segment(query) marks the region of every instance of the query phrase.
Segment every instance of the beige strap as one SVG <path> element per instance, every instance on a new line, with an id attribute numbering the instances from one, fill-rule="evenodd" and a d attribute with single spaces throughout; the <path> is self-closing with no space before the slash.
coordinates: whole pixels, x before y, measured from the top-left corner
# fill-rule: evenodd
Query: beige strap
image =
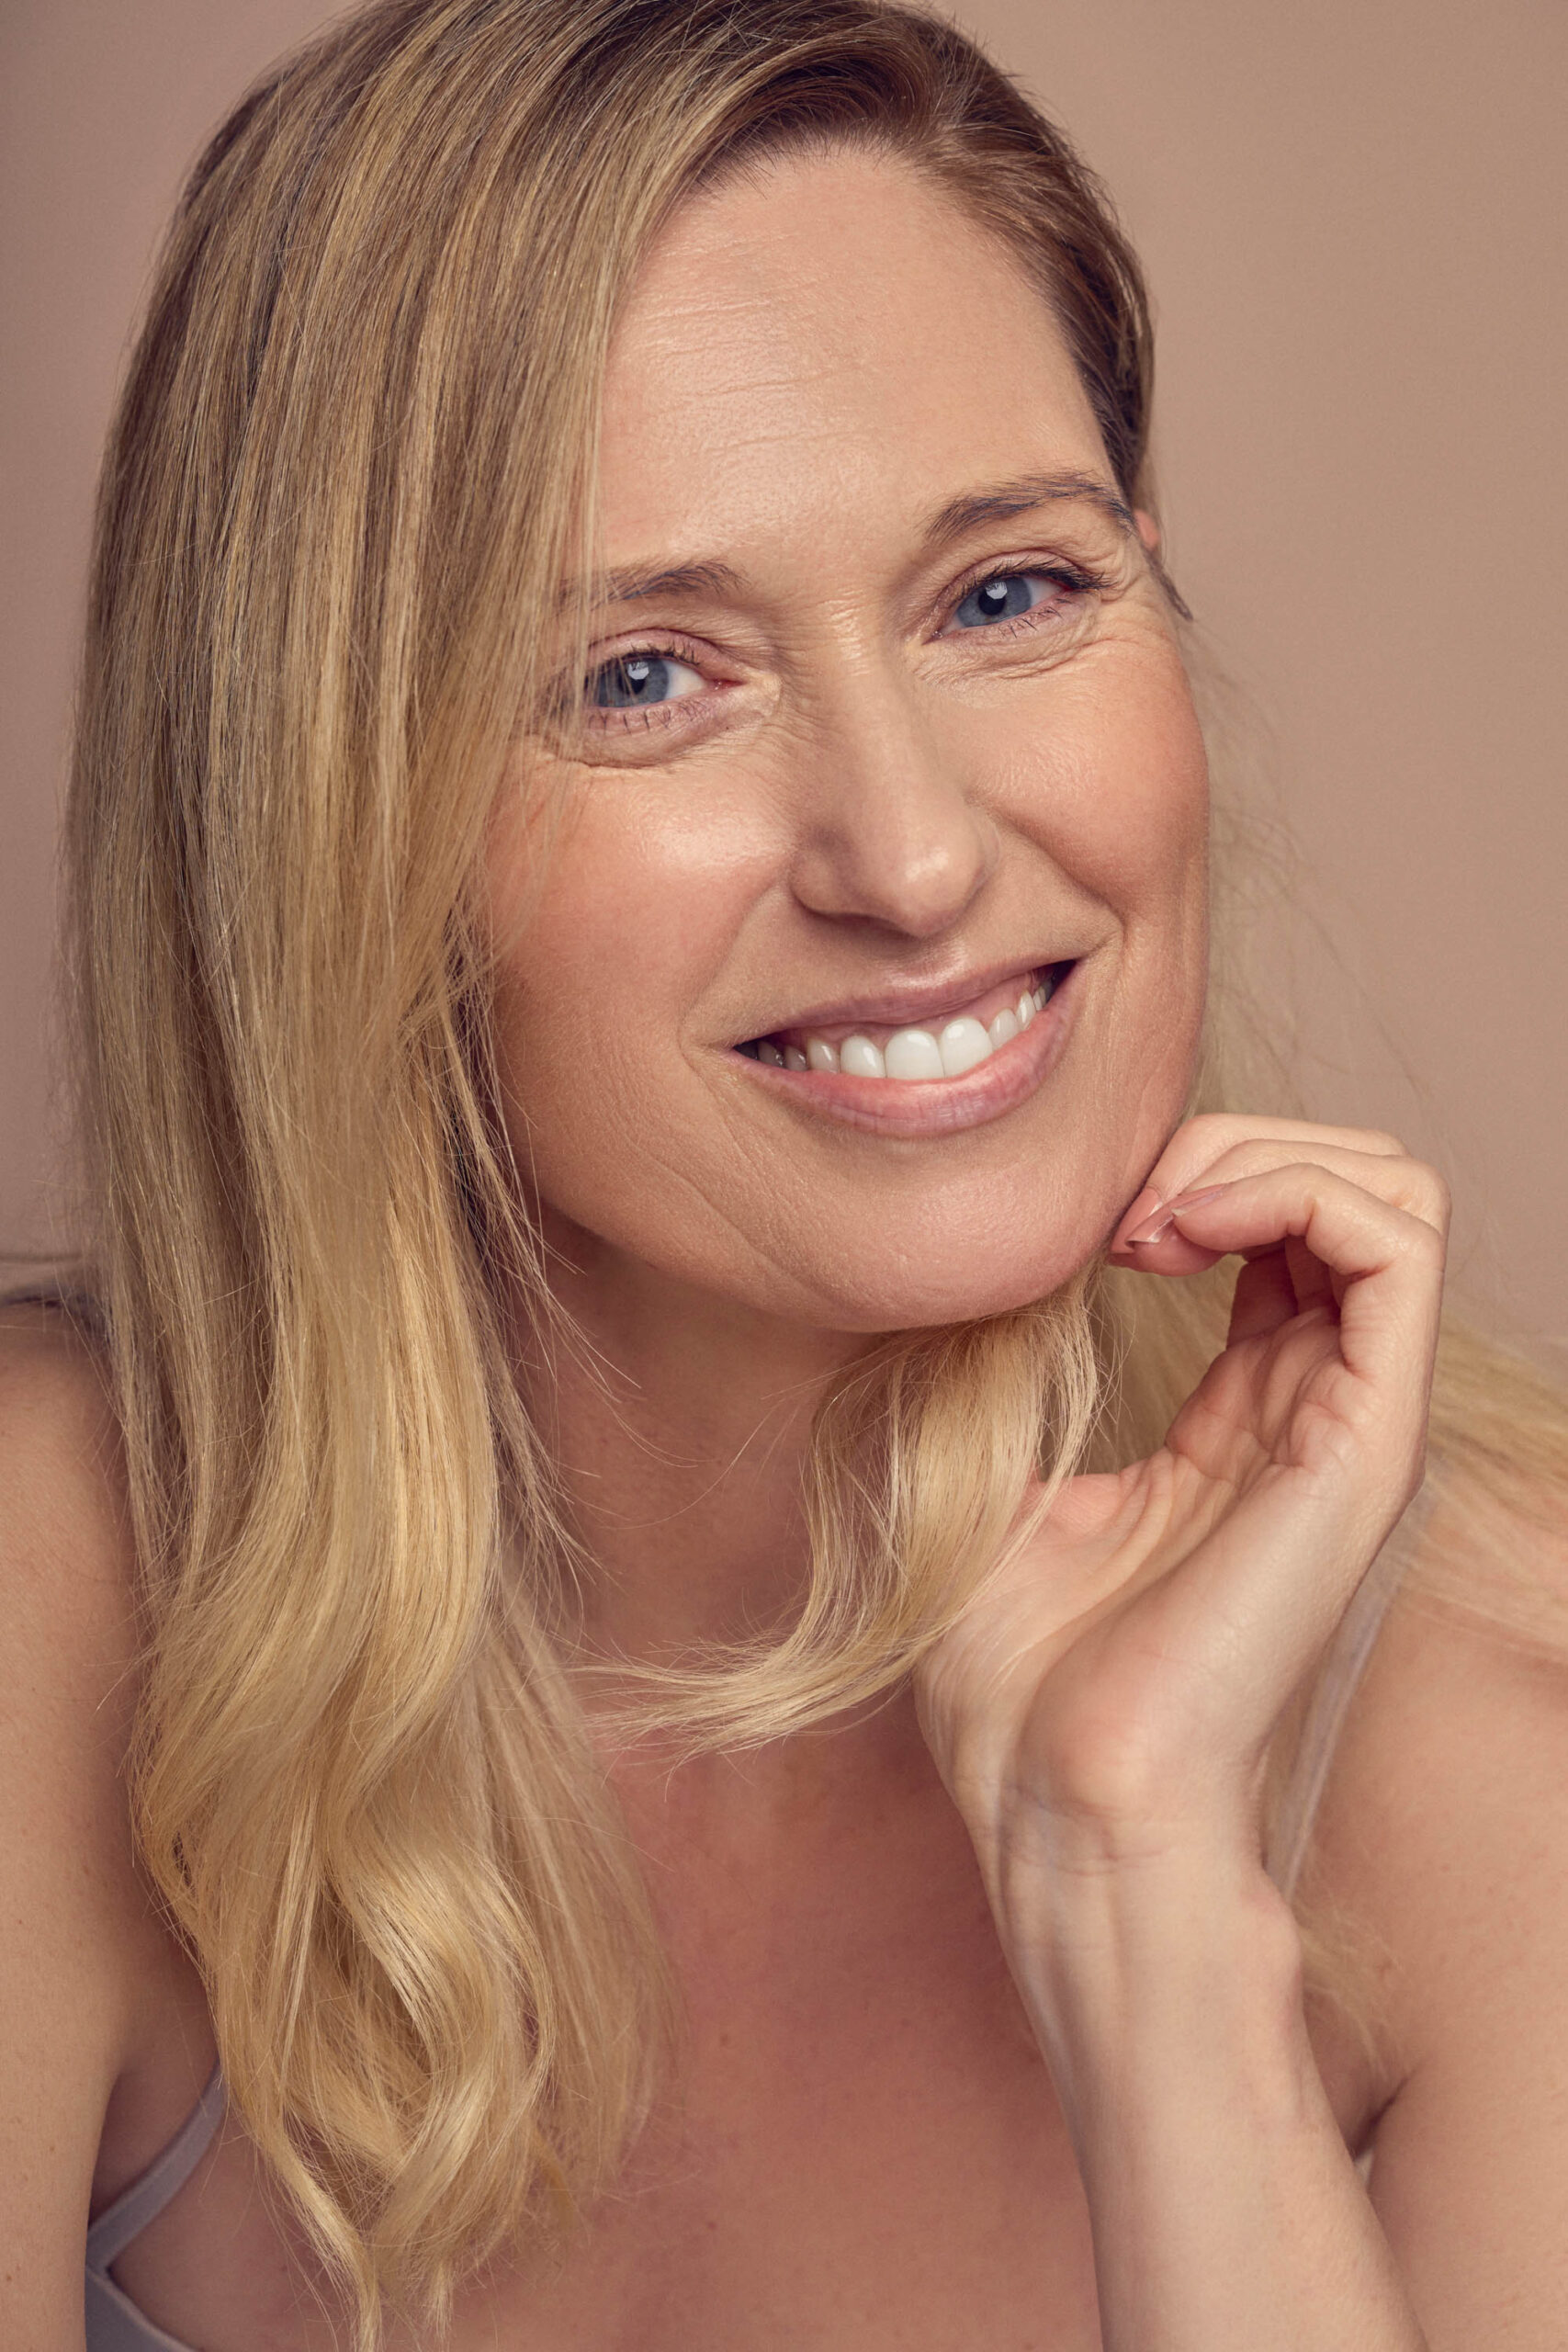
<path id="1" fill-rule="evenodd" d="M 1346 1714 L 1364 1670 L 1389 1605 L 1412 1558 L 1432 1504 L 1432 1481 L 1426 1479 L 1357 1588 L 1337 1630 L 1308 1713 L 1292 1773 L 1277 1815 L 1266 1860 L 1269 1874 L 1288 1900 L 1293 1896 Z"/>

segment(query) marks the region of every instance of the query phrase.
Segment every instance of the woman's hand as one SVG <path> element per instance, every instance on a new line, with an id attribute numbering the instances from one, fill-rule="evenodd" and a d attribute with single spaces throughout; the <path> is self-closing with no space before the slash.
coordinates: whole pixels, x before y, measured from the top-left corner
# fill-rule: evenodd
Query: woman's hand
<path id="1" fill-rule="evenodd" d="M 1090 2208 L 1101 2337 L 1109 2351 L 1279 2346 L 1426 2352 L 1422 2328 L 1340 2133 L 1305 2026 L 1295 1921 L 1264 1872 L 1258 1819 L 1270 1735 L 1420 1479 L 1448 1207 L 1441 1182 L 1385 1136 L 1250 1119 L 1203 1118 L 1179 1130 L 1116 1231 L 1112 1260 L 1152 1275 L 1184 1275 L 1235 1251 L 1244 1257 L 1227 1341 L 1152 1456 L 1116 1475 L 1074 1478 L 920 1668 L 916 1690 L 928 1741 L 975 1841 L 1005 1952 L 1055 2086 Z"/>
<path id="2" fill-rule="evenodd" d="M 1237 1865 L 1258 1875 L 1260 1779 L 1271 1733 L 1420 1480 L 1449 1213 L 1443 1182 L 1386 1136 L 1277 1121 L 1211 1115 L 1179 1129 L 1116 1231 L 1111 1261 L 1155 1276 L 1182 1276 L 1235 1251 L 1244 1258 L 1227 1342 L 1152 1456 L 1118 1474 L 1073 1478 L 1010 1566 L 987 1586 L 916 1677 L 921 1720 L 939 1767 L 971 1830 L 1002 1928 L 1039 1875 L 1131 1873 L 1163 1859 Z"/>

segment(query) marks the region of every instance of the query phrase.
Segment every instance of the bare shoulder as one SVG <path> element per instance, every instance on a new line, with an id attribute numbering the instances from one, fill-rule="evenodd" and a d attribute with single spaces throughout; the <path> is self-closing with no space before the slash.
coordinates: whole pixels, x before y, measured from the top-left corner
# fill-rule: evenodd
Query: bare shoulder
<path id="1" fill-rule="evenodd" d="M 128 1618 L 130 1550 L 118 1436 L 104 1364 L 77 1320 L 47 1303 L 26 1301 L 0 1305 L 0 1525 L 8 1600 L 27 1610 L 29 1602 L 74 1623 L 108 1604 L 115 1618 Z"/>
<path id="2" fill-rule="evenodd" d="M 130 1543 L 114 1414 L 96 1352 L 57 1309 L 26 1304 L 0 1308 L 0 2235 L 33 2258 L 0 2292 L 29 2299 L 5 2313 L 6 2341 L 55 2342 L 58 2296 L 72 2294 L 80 2328 L 81 2233 L 105 2109 L 135 2035 L 138 1992 L 164 1941 L 134 1868 L 122 1765 L 135 1702 L 135 1639 Z"/>
<path id="3" fill-rule="evenodd" d="M 1436 2352 L 1484 2341 L 1493 2352 L 1558 2346 L 1568 2296 L 1568 1526 L 1546 1506 L 1518 1510 L 1466 1493 L 1438 1508 L 1410 1574 L 1384 1623 L 1344 1735 L 1322 1815 L 1318 1845 L 1325 1883 L 1373 1937 L 1391 2058 L 1389 2103 L 1377 2126 L 1371 2195 Z M 1474 1606 L 1461 1601 L 1469 1565 Z"/>
<path id="4" fill-rule="evenodd" d="M 93 1348 L 63 1314 L 42 1304 L 0 1307 L 0 1596 L 6 1630 L 4 1673 L 7 1722 L 16 1727 L 5 1774 L 6 1815 L 15 1837 L 19 1824 L 70 1829 L 71 1850 L 107 1867 L 115 1842 L 101 1799 L 105 1769 L 117 1774 L 135 1702 L 135 1645 L 130 1544 L 118 1436 L 104 1371 Z"/>

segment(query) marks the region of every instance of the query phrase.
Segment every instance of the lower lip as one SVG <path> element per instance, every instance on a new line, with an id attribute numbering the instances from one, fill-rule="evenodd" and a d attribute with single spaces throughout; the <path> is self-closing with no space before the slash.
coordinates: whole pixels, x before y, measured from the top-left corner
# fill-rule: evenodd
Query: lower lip
<path id="1" fill-rule="evenodd" d="M 1077 1009 L 1078 965 L 1075 964 L 1030 1025 L 975 1069 L 953 1080 L 902 1080 L 859 1077 L 840 1072 L 783 1070 L 732 1050 L 730 1057 L 748 1079 L 802 1111 L 848 1127 L 890 1138 L 923 1139 L 965 1131 L 1004 1116 L 1034 1095 L 1059 1057 Z"/>

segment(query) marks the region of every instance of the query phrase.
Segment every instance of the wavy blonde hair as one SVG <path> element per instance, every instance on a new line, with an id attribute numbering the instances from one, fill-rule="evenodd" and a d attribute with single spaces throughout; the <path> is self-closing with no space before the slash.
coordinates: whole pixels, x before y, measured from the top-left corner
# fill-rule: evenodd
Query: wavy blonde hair
<path id="1" fill-rule="evenodd" d="M 228 2087 L 265 2161 L 375 2339 L 384 2296 L 439 2324 L 458 2278 L 508 2241 L 547 2234 L 612 2176 L 650 2099 L 665 2017 L 657 1938 L 571 1673 L 572 1532 L 551 1464 L 516 1394 L 506 1323 L 521 1299 L 546 1350 L 573 1343 L 552 1306 L 500 1116 L 476 876 L 486 827 L 547 683 L 540 652 L 563 581 L 591 569 L 597 401 L 615 308 L 649 240 L 684 194 L 763 150 L 853 141 L 907 158 L 1010 244 L 1055 309 L 1126 497 L 1146 506 L 1150 334 L 1139 272 L 1101 193 L 1064 140 L 965 39 L 926 16 L 867 0 L 382 0 L 331 28 L 255 88 L 213 139 L 178 211 L 124 392 L 103 480 L 69 831 L 71 935 L 96 1290 L 103 1302 L 126 1444 L 147 1638 L 132 1790 L 145 1862 L 209 1988 Z M 1224 1282 L 1129 1290 L 1089 1271 L 1059 1296 L 977 1325 L 879 1341 L 822 1402 L 807 1474 L 812 1568 L 801 1618 L 780 1643 L 666 1680 L 661 1717 L 705 1743 L 773 1738 L 893 1686 L 993 1560 L 1034 1470 L 1060 1479 L 1089 1453 L 1154 1442 L 1224 1334 Z M 1549 1390 L 1468 1349 L 1445 1390 L 1449 1439 L 1510 1484 L 1529 1427 L 1541 1476 L 1562 1477 L 1562 1422 Z"/>

